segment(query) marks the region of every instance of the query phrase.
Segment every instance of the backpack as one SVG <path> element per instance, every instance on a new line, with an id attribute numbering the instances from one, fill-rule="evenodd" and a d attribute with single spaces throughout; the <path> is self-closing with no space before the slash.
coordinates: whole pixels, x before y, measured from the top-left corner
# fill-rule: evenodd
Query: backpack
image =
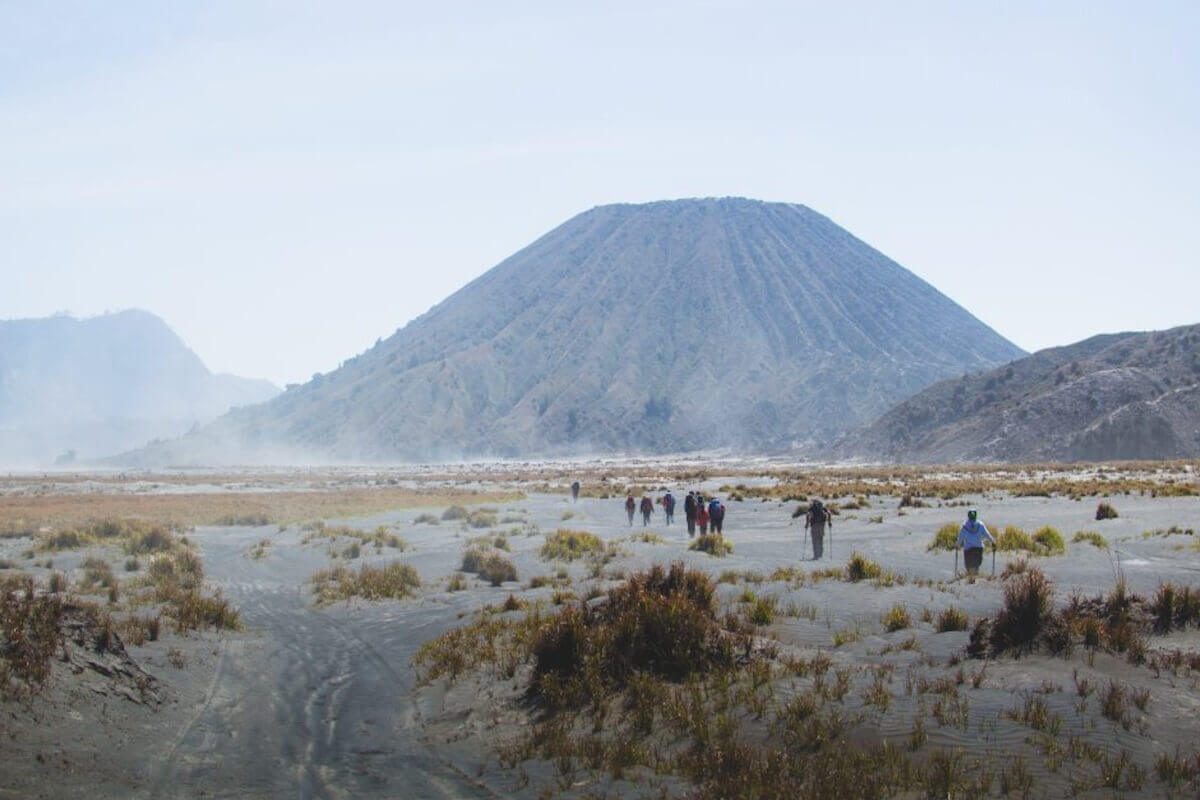
<path id="1" fill-rule="evenodd" d="M 815 500 L 811 506 L 809 512 L 811 516 L 811 522 L 815 524 L 822 524 L 827 520 L 828 515 L 821 501 Z"/>
<path id="2" fill-rule="evenodd" d="M 709 508 L 708 509 L 710 518 L 719 520 L 721 517 L 722 506 L 718 500 L 714 498 L 709 504 Z"/>

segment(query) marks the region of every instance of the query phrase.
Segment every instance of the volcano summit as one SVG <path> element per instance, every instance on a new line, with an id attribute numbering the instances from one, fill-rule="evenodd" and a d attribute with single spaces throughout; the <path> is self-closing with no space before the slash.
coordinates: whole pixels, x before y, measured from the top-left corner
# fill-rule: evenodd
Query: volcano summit
<path id="1" fill-rule="evenodd" d="M 752 451 L 822 441 L 868 420 L 939 379 L 997 366 L 1024 354 L 936 289 L 824 217 L 805 206 L 726 198 L 601 206 L 578 215 L 510 257 L 380 343 L 336 369 L 261 405 L 232 412 L 197 434 L 154 450 L 173 463 L 256 458 L 255 453 L 286 452 L 346 460 L 429 460 L 476 456 L 568 455 L 611 450 L 652 453 L 718 448 Z"/>

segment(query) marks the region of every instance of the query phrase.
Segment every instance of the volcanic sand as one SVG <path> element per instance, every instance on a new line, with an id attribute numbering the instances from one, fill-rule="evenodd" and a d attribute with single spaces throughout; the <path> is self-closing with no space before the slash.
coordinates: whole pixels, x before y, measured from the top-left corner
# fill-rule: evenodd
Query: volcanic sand
<path id="1" fill-rule="evenodd" d="M 723 559 L 691 551 L 681 510 L 686 485 L 670 485 L 680 502 L 674 525 L 666 527 L 660 507 L 648 528 L 627 525 L 621 494 L 605 499 L 542 493 L 491 505 L 505 522 L 481 531 L 457 523 L 413 524 L 418 515 L 442 510 L 410 508 L 343 521 L 363 531 L 386 525 L 410 544 L 403 553 L 366 546 L 356 561 L 331 560 L 328 540 L 308 541 L 300 527 L 198 527 L 191 536 L 202 554 L 209 580 L 241 609 L 245 632 L 196 635 L 128 648 L 132 658 L 157 679 L 155 700 L 147 701 L 85 669 L 80 675 L 56 666 L 50 686 L 40 697 L 3 704 L 0 797 L 536 797 L 545 786 L 561 787 L 549 762 L 523 764 L 528 781 L 499 766 L 494 748 L 518 735 L 530 716 L 517 684 L 482 678 L 420 686 L 411 662 L 420 645 L 470 618 L 472 611 L 516 593 L 524 599 L 550 599 L 554 588 L 524 589 L 529 578 L 569 569 L 576 592 L 615 585 L 613 580 L 592 580 L 586 563 L 548 564 L 537 555 L 544 535 L 562 527 L 589 531 L 623 548 L 607 573 L 680 560 L 717 577 L 726 570 L 750 574 L 756 593 L 814 609 L 808 616 L 780 617 L 758 632 L 796 653 L 826 652 L 838 667 L 893 663 L 898 674 L 952 675 L 947 661 L 966 645 L 967 633 L 943 633 L 917 621 L 920 611 L 960 607 L 972 618 L 996 612 L 1002 602 L 1003 581 L 990 579 L 990 555 L 980 581 L 955 580 L 953 554 L 925 550 L 937 527 L 965 516 L 962 507 L 898 508 L 895 497 L 870 497 L 871 506 L 836 516 L 823 563 L 810 561 L 802 550 L 802 527 L 790 518 L 795 502 L 724 500 L 728 508 L 725 533 L 736 549 Z M 962 747 L 969 755 L 1028 755 L 1037 793 L 1061 792 L 1069 776 L 1048 770 L 1029 742 L 1029 729 L 1002 717 L 1026 691 L 1044 691 L 1047 704 L 1075 731 L 1111 755 L 1126 750 L 1148 773 L 1143 790 L 1125 796 L 1160 796 L 1151 765 L 1157 753 L 1193 752 L 1199 696 L 1193 678 L 1161 675 L 1102 652 L 1089 659 L 1079 651 L 1070 659 L 1040 655 L 990 660 L 984 685 L 971 691 L 967 726 L 929 724 L 927 748 Z M 1028 532 L 1052 524 L 1069 540 L 1076 530 L 1100 531 L 1112 550 L 1071 542 L 1066 556 L 1031 559 L 1054 580 L 1060 604 L 1073 588 L 1088 596 L 1110 591 L 1119 571 L 1136 594 L 1151 595 L 1162 580 L 1192 586 L 1200 569 L 1195 536 L 1142 536 L 1142 531 L 1200 527 L 1200 499 L 1115 495 L 1119 519 L 1095 521 L 1096 499 L 988 496 L 967 498 L 993 530 L 1015 524 Z M 314 607 L 308 576 L 332 563 L 379 564 L 399 559 L 418 569 L 423 585 L 415 598 Z M 492 587 L 472 577 L 466 590 L 447 592 L 446 579 L 457 572 L 467 538 L 505 532 L 521 582 Z M 1095 701 L 1081 714 L 1072 684 L 1073 669 L 1100 685 L 1112 679 L 1152 693 L 1146 711 L 1129 731 L 1099 716 Z M 889 587 L 827 579 L 797 588 L 763 579 L 779 567 L 819 570 L 843 566 L 854 550 L 906 579 Z M 875 740 L 908 737 L 917 702 L 896 678 L 894 712 L 883 716 Z M 680 793 L 687 785 L 650 775 L 642 785 L 592 775 L 566 788 L 570 797 L 592 788 L 640 795 L 659 785 Z M 897 602 L 909 608 L 915 627 L 886 634 L 880 617 Z M 1200 636 L 1189 631 L 1151 639 L 1151 649 L 1200 649 Z M 29 540 L 0 540 L 0 556 L 17 560 Z M 721 601 L 733 607 L 743 581 L 719 586 Z M 86 553 L 54 554 L 56 570 L 69 569 Z M 645 529 L 666 539 L 660 544 L 629 539 Z M 183 668 L 167 665 L 167 646 L 184 654 Z M 260 559 L 247 554 L 262 538 L 272 542 Z M 707 491 L 737 479 L 709 478 Z M 780 679 L 779 696 L 787 697 L 789 679 Z M 834 648 L 838 632 L 853 641 Z M 997 573 L 1015 556 L 1000 555 Z"/>

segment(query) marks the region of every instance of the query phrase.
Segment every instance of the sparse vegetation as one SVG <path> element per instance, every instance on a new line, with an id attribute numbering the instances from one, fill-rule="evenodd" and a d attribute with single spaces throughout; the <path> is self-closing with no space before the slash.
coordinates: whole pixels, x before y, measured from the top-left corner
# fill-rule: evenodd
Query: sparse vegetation
<path id="1" fill-rule="evenodd" d="M 1114 519 L 1120 517 L 1117 511 L 1109 502 L 1099 502 L 1094 518 L 1098 521 L 1109 519 Z"/>
<path id="2" fill-rule="evenodd" d="M 883 616 L 883 622 L 885 630 L 889 632 L 893 632 L 910 628 L 912 625 L 911 618 L 905 605 L 897 603 Z"/>
<path id="3" fill-rule="evenodd" d="M 58 597 L 36 594 L 33 578 L 26 576 L 18 576 L 0 581 L 0 697 L 7 698 L 33 692 L 44 685 L 49 676 L 51 658 L 61 639 L 60 622 L 63 611 L 63 603 Z"/>
<path id="4" fill-rule="evenodd" d="M 927 547 L 927 551 L 940 550 L 954 550 L 957 546 L 957 538 L 960 531 L 960 526 L 953 523 L 947 523 L 939 528 L 934 537 Z"/>
<path id="5" fill-rule="evenodd" d="M 596 535 L 586 531 L 563 529 L 559 528 L 554 534 L 547 534 L 544 543 L 539 552 L 540 557 L 545 560 L 552 560 L 571 561 L 604 552 L 604 542 Z"/>
<path id="6" fill-rule="evenodd" d="M 697 537 L 690 546 L 689 550 L 703 552 L 715 557 L 722 557 L 733 552 L 733 545 L 731 541 L 717 533 L 708 533 Z"/>
<path id="7" fill-rule="evenodd" d="M 866 558 L 862 553 L 855 551 L 848 562 L 844 574 L 846 580 L 852 582 L 879 578 L 883 573 L 882 568 L 876 563 Z"/>
<path id="8" fill-rule="evenodd" d="M 966 631 L 969 627 L 969 621 L 967 615 L 962 610 L 952 606 L 939 613 L 936 618 L 936 630 L 940 633 L 955 631 Z"/>
<path id="9" fill-rule="evenodd" d="M 315 573 L 310 579 L 318 603 L 330 603 L 342 600 L 349 600 L 356 597 L 368 600 L 401 599 L 411 596 L 420 585 L 420 578 L 413 566 L 397 561 L 381 566 L 362 565 L 357 571 L 341 565 Z"/>
<path id="10" fill-rule="evenodd" d="M 1097 532 L 1087 531 L 1077 531 L 1072 538 L 1072 543 L 1088 542 L 1098 549 L 1109 550 L 1109 545 L 1107 539 L 1102 535 Z"/>

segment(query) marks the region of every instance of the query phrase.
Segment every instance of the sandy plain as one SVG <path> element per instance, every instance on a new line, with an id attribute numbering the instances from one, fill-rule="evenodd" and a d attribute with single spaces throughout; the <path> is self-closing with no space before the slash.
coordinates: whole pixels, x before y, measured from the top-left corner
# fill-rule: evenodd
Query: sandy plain
<path id="1" fill-rule="evenodd" d="M 856 749 L 891 743 L 920 771 L 948 753 L 965 776 L 993 770 L 987 791 L 954 782 L 951 796 L 1193 797 L 1200 673 L 1186 667 L 1186 654 L 1200 652 L 1200 637 L 1192 627 L 1147 637 L 1147 655 L 1135 664 L 1125 652 L 1077 645 L 1069 655 L 1041 652 L 966 659 L 967 631 L 938 633 L 933 619 L 952 606 L 974 621 L 1002 608 L 1006 565 L 1021 558 L 1044 571 L 1054 584 L 1056 605 L 1109 593 L 1122 575 L 1131 593 L 1150 598 L 1164 582 L 1195 587 L 1200 569 L 1200 504 L 1194 464 L 1132 465 L 1111 470 L 1042 468 L 919 471 L 825 470 L 763 462 L 692 462 L 682 459 L 230 473 L 15 475 L 0 481 L 0 502 L 10 534 L 0 540 L 1 578 L 24 571 L 44 586 L 53 571 L 75 576 L 87 557 L 124 558 L 103 543 L 24 558 L 41 535 L 92 516 L 144 516 L 184 524 L 203 561 L 209 585 L 239 608 L 244 630 L 173 635 L 127 649 L 128 667 L 57 659 L 42 692 L 0 704 L 0 797 L 645 797 L 723 796 L 660 756 L 635 758 L 615 770 L 611 759 L 573 758 L 521 744 L 547 715 L 528 696 L 529 664 L 504 674 L 482 666 L 457 677 L 423 681 L 414 660 L 422 645 L 487 613 L 515 619 L 535 606 L 552 615 L 574 596 L 600 595 L 640 569 L 678 561 L 712 576 L 721 610 L 746 616 L 750 597 L 772 599 L 778 612 L 752 635 L 771 655 L 767 677 L 728 712 L 745 742 L 768 749 L 779 732 L 770 720 L 795 697 L 818 696 L 819 708 L 843 721 L 829 748 Z M 956 578 L 953 553 L 927 549 L 937 528 L 961 520 L 969 503 L 992 528 L 1055 526 L 1067 541 L 1065 554 L 1046 558 L 1001 552 L 976 581 Z M 735 550 L 722 558 L 692 551 L 680 511 L 669 527 L 658 508 L 648 527 L 628 524 L 622 506 L 625 489 L 715 492 L 729 508 L 725 531 Z M 316 604 L 310 577 L 335 563 L 382 565 L 396 560 L 416 568 L 421 586 L 407 599 Z M 804 480 L 841 507 L 823 561 L 812 561 L 793 513 Z M 519 579 L 494 586 L 472 575 L 452 591 L 469 539 L 502 535 Z M 546 536 L 559 529 L 586 530 L 613 547 L 607 560 L 548 561 L 539 554 Z M 346 559 L 353 535 L 314 536 L 303 524 L 316 519 L 364 532 L 383 530 L 404 540 L 405 549 L 362 545 L 356 558 Z M 855 583 L 835 576 L 855 551 L 892 574 Z M 491 526 L 440 518 L 450 505 L 494 510 Z M 223 514 L 262 513 L 269 525 L 211 524 L 210 504 Z M 1101 696 L 1114 685 L 1131 698 L 1120 718 L 1105 716 Z M 899 507 L 905 486 L 943 486 L 943 496 L 917 493 L 926 507 Z M 666 750 L 680 738 L 655 730 L 645 735 L 649 751 Z M 787 669 L 788 661 L 828 660 L 821 676 Z M 884 617 L 899 605 L 910 614 L 909 624 L 889 632 Z M 934 797 L 927 779 L 891 796 Z M 1098 532 L 1109 547 L 1070 541 L 1077 530 Z M 1119 509 L 1117 519 L 1095 520 L 1101 499 Z M 566 486 L 578 474 L 585 494 L 573 503 Z M 610 735 L 628 736 L 621 714 L 613 712 Z M 523 602 L 520 610 L 495 612 L 511 595 Z M 1175 759 L 1174 779 L 1161 777 L 1166 759 Z M 594 722 L 580 718 L 563 735 Z M 532 589 L 535 575 L 555 580 Z"/>

